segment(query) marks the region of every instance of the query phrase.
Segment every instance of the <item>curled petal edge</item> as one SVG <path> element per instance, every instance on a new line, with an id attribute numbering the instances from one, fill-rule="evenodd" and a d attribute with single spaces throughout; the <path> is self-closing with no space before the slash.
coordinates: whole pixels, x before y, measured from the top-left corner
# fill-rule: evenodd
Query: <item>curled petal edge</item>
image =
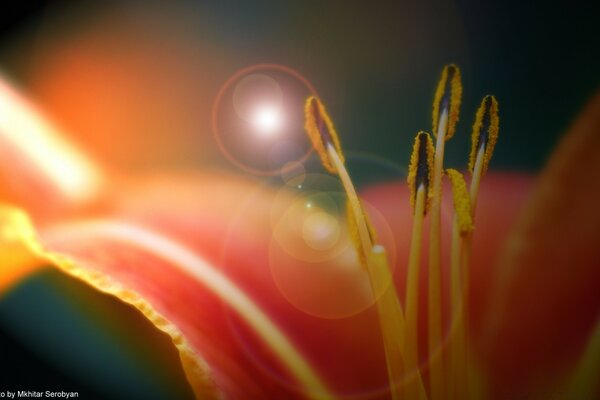
<path id="1" fill-rule="evenodd" d="M 73 260 L 66 256 L 45 250 L 36 237 L 34 228 L 26 214 L 21 210 L 15 207 L 0 204 L 0 220 L 3 224 L 0 239 L 0 253 L 10 252 L 10 260 L 3 259 L 0 263 L 0 267 L 6 269 L 9 261 L 14 272 L 0 282 L 0 291 L 16 283 L 37 267 L 49 263 L 69 275 L 84 282 L 99 291 L 113 296 L 139 310 L 156 328 L 165 333 L 170 337 L 179 354 L 182 366 L 188 382 L 197 398 L 212 399 L 222 399 L 224 396 L 217 386 L 211 374 L 210 366 L 201 358 L 178 328 L 166 318 L 155 310 L 150 303 L 135 291 L 128 289 L 105 274 L 80 268 Z"/>

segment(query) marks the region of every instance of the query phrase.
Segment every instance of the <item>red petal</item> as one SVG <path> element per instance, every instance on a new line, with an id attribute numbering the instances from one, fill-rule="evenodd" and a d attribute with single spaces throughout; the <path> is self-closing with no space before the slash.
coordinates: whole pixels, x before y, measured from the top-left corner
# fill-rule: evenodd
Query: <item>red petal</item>
<path id="1" fill-rule="evenodd" d="M 596 96 L 560 144 L 544 172 L 511 240 L 502 264 L 502 274 L 498 278 L 493 307 L 488 314 L 489 333 L 487 346 L 495 391 L 499 398 L 520 398 L 530 393 L 535 383 L 547 385 L 568 371 L 577 359 L 583 346 L 593 329 L 600 311 L 599 283 L 600 279 L 600 262 L 598 256 L 598 239 L 600 235 L 600 185 L 600 96 Z"/>
<path id="2" fill-rule="evenodd" d="M 490 173 L 482 180 L 475 219 L 470 276 L 470 326 L 473 344 L 477 347 L 477 339 L 480 335 L 482 319 L 489 306 L 489 294 L 497 268 L 497 261 L 503 249 L 505 242 L 530 191 L 532 179 L 528 175 Z M 396 249 L 401 258 L 397 260 L 396 283 L 401 300 L 404 298 L 406 279 L 405 269 L 408 259 L 413 212 L 409 204 L 408 188 L 402 182 L 369 189 L 363 196 L 374 205 L 386 218 L 394 233 Z M 450 188 L 447 184 L 443 193 L 442 220 L 442 265 L 444 298 L 448 299 L 448 292 L 451 226 L 453 208 Z M 425 227 L 423 238 L 423 254 L 420 278 L 420 313 L 423 317 L 426 313 L 427 291 L 427 266 L 428 231 Z M 426 317 L 421 319 L 420 333 L 426 333 Z M 445 315 L 445 325 L 449 327 L 449 311 L 446 304 Z M 425 349 L 421 348 L 422 357 L 426 357 Z M 423 336 L 422 343 L 426 343 L 426 336 Z"/>
<path id="3" fill-rule="evenodd" d="M 274 270 L 271 220 L 281 217 L 289 205 L 288 200 L 250 184 L 214 174 L 186 179 L 158 179 L 138 186 L 133 193 L 123 192 L 112 217 L 95 221 L 67 223 L 43 232 L 44 243 L 52 250 L 67 254 L 80 266 L 71 272 L 139 307 L 157 324 L 155 312 L 163 316 L 181 332 L 193 350 L 184 349 L 181 354 L 188 356 L 196 351 L 210 366 L 216 384 L 227 394 L 235 398 L 250 393 L 256 398 L 289 397 L 299 396 L 303 382 L 273 349 L 272 344 L 248 324 L 248 314 L 234 302 L 240 292 L 275 325 L 312 367 L 317 379 L 339 395 L 384 394 L 386 389 L 385 364 L 376 316 L 372 308 L 344 318 L 322 318 L 307 313 L 281 284 L 281 275 L 292 274 L 301 289 L 314 290 L 310 277 L 328 277 L 322 271 L 333 265 L 356 264 L 355 257 L 347 262 L 345 252 L 330 257 L 320 265 L 301 261 L 287 255 L 284 272 Z M 480 206 L 481 214 L 488 214 L 492 203 L 502 200 L 504 212 L 491 212 L 483 225 L 491 224 L 492 229 L 480 229 L 482 240 L 477 242 L 473 266 L 488 265 L 510 224 L 513 215 L 524 196 L 528 182 L 526 178 L 490 175 L 483 185 Z M 403 183 L 372 188 L 365 197 L 385 218 L 373 218 L 380 231 L 385 232 L 384 220 L 390 224 L 395 240 L 382 236 L 389 248 L 397 248 L 397 277 L 401 288 L 408 238 L 412 219 Z M 351 294 L 360 278 L 366 283 L 366 276 L 358 269 L 346 275 L 355 278 L 329 287 L 331 293 L 310 293 L 326 310 L 334 299 L 357 297 L 351 304 L 361 303 L 360 296 Z M 203 266 L 228 282 L 226 290 L 220 290 L 212 278 L 194 276 L 189 267 L 203 258 L 209 262 Z M 192 382 L 201 382 L 202 390 L 211 383 L 202 377 L 192 376 Z M 478 300 L 474 305 L 476 316 L 481 311 Z M 139 303 L 138 294 L 148 303 Z M 489 271 L 482 271 L 480 276 L 488 276 Z M 195 374 L 188 365 L 188 374 Z"/>
<path id="4" fill-rule="evenodd" d="M 137 306 L 161 328 L 163 324 L 154 313 L 160 314 L 173 325 L 168 330 L 178 329 L 193 350 L 179 348 L 184 356 L 196 353 L 210 365 L 212 375 L 219 388 L 233 398 L 286 398 L 305 397 L 303 386 L 315 391 L 320 385 L 338 393 L 350 395 L 385 392 L 386 377 L 377 320 L 370 309 L 350 318 L 324 319 L 309 315 L 289 303 L 273 280 L 269 258 L 271 244 L 271 212 L 280 205 L 281 198 L 248 184 L 214 175 L 190 180 L 164 180 L 137 189 L 135 197 L 125 194 L 126 201 L 117 202 L 116 215 L 103 220 L 68 223 L 48 229 L 42 235 L 43 243 L 54 252 L 68 254 L 77 266 L 62 264 L 71 273 Z M 302 364 L 282 357 L 273 341 L 278 337 L 262 332 L 271 323 L 314 371 L 302 373 Z M 203 377 L 191 376 L 193 382 L 202 381 L 196 392 L 204 391 L 209 383 Z M 325 261 L 330 265 L 348 263 L 342 256 Z M 245 200 L 250 202 L 245 215 L 238 215 Z M 319 265 L 300 263 L 301 268 L 318 269 Z M 333 286 L 334 296 L 355 296 L 351 293 L 336 293 Z M 352 272 L 364 277 L 364 272 L 357 268 Z M 355 257 L 349 262 L 354 268 L 357 264 Z M 190 376 L 195 374 L 188 364 L 187 371 Z M 147 303 L 139 302 L 138 293 Z"/>

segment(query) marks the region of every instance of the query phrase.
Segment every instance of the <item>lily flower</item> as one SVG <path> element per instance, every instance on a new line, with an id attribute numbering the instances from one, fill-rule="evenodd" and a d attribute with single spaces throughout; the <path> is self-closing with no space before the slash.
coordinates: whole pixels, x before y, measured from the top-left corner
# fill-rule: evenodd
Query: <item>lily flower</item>
<path id="1" fill-rule="evenodd" d="M 319 192 L 299 197 L 290 190 L 276 190 L 249 179 L 218 172 L 168 173 L 140 178 L 103 167 L 72 145 L 6 81 L 0 81 L 0 167 L 5 178 L 0 185 L 0 290 L 7 292 L 46 264 L 134 307 L 173 341 L 189 386 L 197 398 L 258 399 L 386 399 L 394 396 L 388 373 L 389 358 L 381 336 L 385 327 L 377 306 L 391 287 L 404 299 L 413 211 L 409 205 L 410 192 L 403 181 L 366 188 L 361 194 L 361 203 L 390 258 L 394 280 L 372 294 L 369 271 L 362 266 L 345 223 L 310 203 Z M 559 398 L 598 395 L 597 373 L 600 356 L 598 334 L 600 266 L 596 255 L 600 226 L 600 214 L 596 210 L 600 194 L 600 97 L 594 99 L 568 132 L 537 181 L 521 174 L 489 173 L 481 183 L 474 220 L 466 334 L 473 358 L 469 373 L 477 394 L 488 398 Z M 430 370 L 444 358 L 429 359 L 429 349 L 418 348 L 425 383 L 433 381 Z M 453 209 L 449 187 L 444 187 L 441 208 Z M 440 226 L 442 238 L 451 238 L 451 223 Z M 441 263 L 443 287 L 447 289 L 448 265 Z M 427 327 L 424 307 L 420 307 L 418 323 Z M 450 253 L 450 240 L 442 240 L 441 254 Z M 404 383 L 408 388 L 415 376 L 407 373 Z M 425 397 L 434 395 L 428 385 Z"/>

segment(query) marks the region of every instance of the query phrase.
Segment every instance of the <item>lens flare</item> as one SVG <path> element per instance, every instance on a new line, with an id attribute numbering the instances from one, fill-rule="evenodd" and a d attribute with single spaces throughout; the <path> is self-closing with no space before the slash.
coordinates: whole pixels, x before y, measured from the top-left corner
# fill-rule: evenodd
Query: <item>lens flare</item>
<path id="1" fill-rule="evenodd" d="M 265 137 L 270 137 L 278 132 L 282 125 L 282 116 L 280 110 L 276 107 L 272 105 L 262 105 L 257 107 L 252 120 L 258 134 Z"/>
<path id="2" fill-rule="evenodd" d="M 242 69 L 227 80 L 218 93 L 213 104 L 212 117 L 213 134 L 218 146 L 226 158 L 233 164 L 247 172 L 263 176 L 278 175 L 286 163 L 293 161 L 304 162 L 312 150 L 303 131 L 304 122 L 303 107 L 304 101 L 307 96 L 316 94 L 311 84 L 298 72 L 288 67 L 274 64 L 261 64 Z"/>
<path id="3" fill-rule="evenodd" d="M 266 105 L 270 108 L 277 110 L 281 108 L 283 101 L 283 91 L 281 85 L 272 77 L 264 73 L 250 73 L 241 78 L 235 85 L 233 89 L 232 100 L 235 111 L 238 116 L 247 121 L 254 121 L 257 107 L 257 105 Z"/>
<path id="4" fill-rule="evenodd" d="M 382 295 L 383 289 L 374 294 L 369 282 L 367 272 L 360 264 L 348 234 L 343 206 L 344 193 L 332 193 L 302 196 L 300 196 L 281 217 L 274 229 L 269 251 L 269 261 L 274 282 L 281 293 L 292 305 L 303 312 L 316 317 L 330 319 L 346 318 L 361 312 L 370 307 Z M 380 229 L 383 240 L 392 247 L 393 238 L 388 224 L 379 212 L 369 204 L 365 204 L 366 210 Z M 327 203 L 337 204 L 332 210 Z"/>

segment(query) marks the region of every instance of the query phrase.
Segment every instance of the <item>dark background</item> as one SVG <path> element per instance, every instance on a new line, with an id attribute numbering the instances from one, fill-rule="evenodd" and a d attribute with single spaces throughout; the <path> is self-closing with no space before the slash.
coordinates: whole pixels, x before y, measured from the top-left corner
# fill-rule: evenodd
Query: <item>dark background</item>
<path id="1" fill-rule="evenodd" d="M 541 1 L 372 1 L 211 1 L 146 2 L 40 2 L 18 3 L 2 15 L 2 35 L 0 39 L 0 67 L 26 89 L 30 86 L 30 71 L 39 60 L 29 56 L 35 44 L 47 39 L 77 37 L 101 15 L 116 10 L 131 21 L 157 15 L 179 19 L 177 34 L 166 30 L 164 34 L 183 35 L 218 48 L 224 59 L 217 67 L 214 60 L 206 59 L 200 62 L 207 67 L 198 71 L 198 75 L 208 75 L 208 82 L 197 91 L 210 102 L 222 84 L 240 68 L 261 63 L 275 63 L 287 65 L 301 72 L 316 88 L 328 106 L 347 151 L 361 151 L 403 165 L 408 163 L 411 141 L 418 130 L 431 130 L 431 100 L 443 65 L 452 61 L 461 67 L 464 87 L 462 112 L 457 134 L 447 147 L 447 165 L 455 167 L 464 167 L 469 148 L 469 135 L 475 110 L 484 94 L 495 94 L 499 100 L 501 119 L 500 139 L 491 167 L 504 170 L 540 170 L 557 140 L 586 102 L 600 88 L 599 13 L 597 2 Z M 196 117 L 197 132 L 174 132 L 184 143 L 177 152 L 155 156 L 161 161 L 199 165 L 203 162 L 229 164 L 219 155 L 200 154 L 200 148 L 213 149 L 212 139 L 194 148 L 190 137 L 209 131 L 207 106 L 178 115 L 182 119 Z M 131 167 L 137 167 L 131 150 L 129 156 L 108 155 L 109 160 Z M 115 53 L 135 53 L 138 49 L 114 47 Z M 189 86 L 195 85 L 191 71 Z M 112 46 L 103 56 L 110 57 Z M 34 99 L 37 88 L 32 86 Z"/>

